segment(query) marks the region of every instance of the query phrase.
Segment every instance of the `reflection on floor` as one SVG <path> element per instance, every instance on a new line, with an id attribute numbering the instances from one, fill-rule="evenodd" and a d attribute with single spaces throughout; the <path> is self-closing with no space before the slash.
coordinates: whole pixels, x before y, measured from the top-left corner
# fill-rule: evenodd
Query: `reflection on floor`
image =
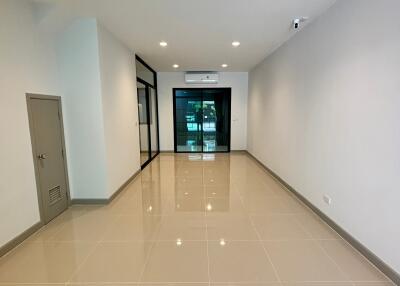
<path id="1" fill-rule="evenodd" d="M 145 152 L 141 152 L 140 155 L 140 160 L 142 166 L 146 161 L 150 160 L 149 159 L 149 152 L 147 151 Z"/>
<path id="2" fill-rule="evenodd" d="M 392 285 L 387 278 L 347 244 L 334 232 L 278 184 L 244 153 L 211 155 L 161 154 L 108 206 L 73 206 L 13 251 L 0 260 L 0 282 L 15 285 L 19 283 L 59 283 L 87 285 L 141 285 L 162 285 L 178 283 L 182 285 L 342 285 Z"/>
<path id="3" fill-rule="evenodd" d="M 189 145 L 178 145 L 177 147 L 177 151 L 180 152 L 201 152 L 203 146 L 203 151 L 206 152 L 227 152 L 229 147 L 225 146 L 206 145 L 200 146 L 202 145 L 193 145 L 187 144 Z"/>

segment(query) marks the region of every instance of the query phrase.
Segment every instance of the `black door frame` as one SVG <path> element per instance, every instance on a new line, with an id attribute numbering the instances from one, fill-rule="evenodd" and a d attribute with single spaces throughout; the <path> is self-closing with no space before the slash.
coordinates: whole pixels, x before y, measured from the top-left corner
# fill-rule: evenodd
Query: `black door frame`
<path id="1" fill-rule="evenodd" d="M 174 140 L 174 152 L 177 153 L 229 153 L 231 150 L 231 87 L 204 87 L 188 88 L 182 87 L 184 88 L 173 88 L 173 118 Z M 177 151 L 177 141 L 176 118 L 176 92 L 185 90 L 190 91 L 197 90 L 195 91 L 212 90 L 226 90 L 228 97 L 228 107 L 229 113 L 228 128 L 228 132 L 229 138 L 227 146 L 227 151 L 218 151 L 206 152 L 204 151 L 203 132 L 203 123 L 202 125 L 201 132 L 202 150 L 201 152 L 197 151 Z M 203 103 L 203 91 L 201 94 L 201 100 Z"/>
<path id="2" fill-rule="evenodd" d="M 145 86 L 146 106 L 146 114 L 148 125 L 147 129 L 148 133 L 148 145 L 149 159 L 141 165 L 141 169 L 144 169 L 156 156 L 160 154 L 160 149 L 159 126 L 158 102 L 157 78 L 157 72 L 149 66 L 146 62 L 137 55 L 135 55 L 135 59 L 142 64 L 153 73 L 154 80 L 154 84 L 151 84 L 142 79 L 137 76 L 136 80 Z M 151 143 L 150 110 L 150 89 L 148 88 L 153 88 L 155 93 L 155 108 L 154 112 L 156 112 L 157 118 L 157 143 L 158 149 L 156 150 L 156 154 L 152 157 L 152 147 Z M 140 120 L 138 118 L 139 125 L 140 129 Z"/>

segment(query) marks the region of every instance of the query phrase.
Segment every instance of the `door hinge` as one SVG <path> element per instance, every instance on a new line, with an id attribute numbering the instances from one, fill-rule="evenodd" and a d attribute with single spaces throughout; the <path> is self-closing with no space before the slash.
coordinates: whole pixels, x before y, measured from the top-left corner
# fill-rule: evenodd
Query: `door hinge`
<path id="1" fill-rule="evenodd" d="M 61 153 L 63 158 L 64 158 L 64 149 L 61 149 Z"/>
<path id="2" fill-rule="evenodd" d="M 61 119 L 60 112 L 58 110 L 58 115 L 59 121 Z"/>

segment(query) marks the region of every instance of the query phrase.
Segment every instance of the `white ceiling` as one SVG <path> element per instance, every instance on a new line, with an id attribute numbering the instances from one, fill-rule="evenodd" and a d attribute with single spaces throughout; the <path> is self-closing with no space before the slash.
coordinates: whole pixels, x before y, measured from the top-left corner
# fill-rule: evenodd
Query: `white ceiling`
<path id="1" fill-rule="evenodd" d="M 172 64 L 179 64 L 179 70 L 205 70 L 248 71 L 262 60 L 277 47 L 287 40 L 295 33 L 291 28 L 291 22 L 295 17 L 309 16 L 310 22 L 332 5 L 336 0 L 35 0 L 36 6 L 42 24 L 53 29 L 60 29 L 74 19 L 81 17 L 95 17 L 104 26 L 140 56 L 157 71 L 177 71 L 172 68 Z M 241 41 L 241 46 L 234 49 L 231 44 L 234 40 Z M 166 48 L 161 48 L 158 43 L 163 40 L 169 44 Z M 220 68 L 223 63 L 230 65 L 225 69 Z"/>

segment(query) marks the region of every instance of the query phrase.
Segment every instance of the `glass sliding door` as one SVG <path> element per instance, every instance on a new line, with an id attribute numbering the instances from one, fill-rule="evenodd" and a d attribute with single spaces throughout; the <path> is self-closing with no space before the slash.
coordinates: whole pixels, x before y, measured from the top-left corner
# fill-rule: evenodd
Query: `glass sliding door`
<path id="1" fill-rule="evenodd" d="M 206 89 L 202 91 L 203 93 L 203 152 L 229 152 L 230 142 L 230 90 L 224 89 Z"/>
<path id="2" fill-rule="evenodd" d="M 148 114 L 147 109 L 148 111 L 147 87 L 143 84 L 137 81 L 138 110 L 139 122 L 140 149 L 140 159 L 141 165 L 147 162 L 150 158 L 150 141 L 149 127 Z"/>
<path id="3" fill-rule="evenodd" d="M 151 87 L 149 87 L 149 96 L 150 126 L 151 148 L 151 157 L 153 157 L 157 155 L 159 151 L 159 147 L 158 128 L 158 117 L 157 102 L 157 98 L 155 89 Z"/>
<path id="4" fill-rule="evenodd" d="M 196 89 L 174 89 L 174 116 L 175 152 L 230 152 L 230 114 L 231 92 L 230 88 L 198 88 Z"/>
<path id="5" fill-rule="evenodd" d="M 158 113 L 157 90 L 156 74 L 140 57 L 136 56 L 137 91 L 139 125 L 140 145 L 140 162 L 143 169 L 153 158 L 159 154 L 159 134 Z"/>
<path id="6" fill-rule="evenodd" d="M 202 108 L 202 94 L 200 90 L 177 90 L 175 94 L 175 127 L 176 139 L 175 143 L 177 152 L 202 152 L 202 115 L 203 117 Z"/>

